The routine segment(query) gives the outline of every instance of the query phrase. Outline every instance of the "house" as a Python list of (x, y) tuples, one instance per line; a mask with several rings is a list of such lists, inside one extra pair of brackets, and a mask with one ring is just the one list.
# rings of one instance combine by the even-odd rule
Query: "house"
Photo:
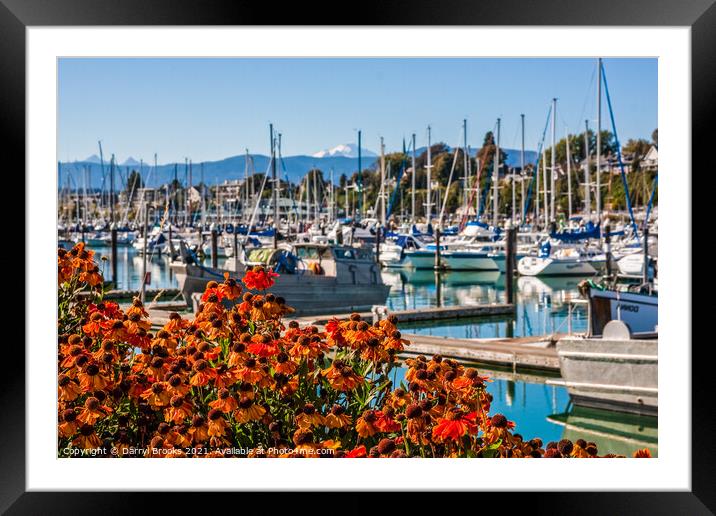
[(658, 150), (656, 146), (652, 145), (649, 150), (641, 160), (641, 170), (658, 170)]

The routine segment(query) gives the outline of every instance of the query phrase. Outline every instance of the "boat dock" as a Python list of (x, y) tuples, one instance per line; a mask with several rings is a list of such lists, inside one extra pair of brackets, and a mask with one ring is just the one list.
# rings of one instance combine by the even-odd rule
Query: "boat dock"
[[(185, 310), (187, 304), (183, 301), (180, 290), (176, 288), (166, 288), (164, 289), (147, 289), (145, 292), (145, 298), (147, 305), (160, 300), (165, 301), (170, 300), (176, 304), (182, 304)], [(126, 290), (122, 289), (118, 290), (113, 289), (105, 292), (104, 299), (116, 301), (121, 300), (131, 301), (135, 297), (140, 297), (140, 290)], [(80, 293), (80, 297), (88, 295), (86, 293)]]
[(511, 368), (514, 371), (521, 369), (548, 371), (558, 373), (560, 369), (555, 343), (560, 336), (544, 336), (509, 338), (481, 339), (463, 339), (439, 337), (414, 334), (406, 334), (402, 336), (411, 342), (406, 348), (404, 353), (412, 355), (422, 354), (429, 355), (439, 354), (446, 357), (474, 363), (479, 363)]
[[(495, 303), (470, 306), (459, 306), (437, 307), (391, 311), (388, 314), (398, 316), (399, 323), (418, 322), (425, 322), (466, 318), (485, 317), (513, 317), (515, 313), (515, 304)], [(307, 315), (291, 318), (296, 320), (301, 324), (305, 324), (321, 326), (326, 324), (331, 319), (347, 320), (351, 313), (330, 315)], [(373, 312), (358, 312), (363, 319), (370, 320), (377, 314)]]

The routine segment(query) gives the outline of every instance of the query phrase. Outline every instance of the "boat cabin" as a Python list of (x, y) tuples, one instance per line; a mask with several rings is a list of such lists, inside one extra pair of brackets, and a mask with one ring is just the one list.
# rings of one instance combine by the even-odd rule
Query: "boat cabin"
[(280, 274), (312, 275), (330, 277), (335, 277), (338, 283), (380, 283), (380, 274), (372, 248), (344, 246), (315, 243), (296, 243), (292, 245), (275, 249), (260, 248), (247, 250), (245, 263), (247, 267), (261, 265), (269, 267)]

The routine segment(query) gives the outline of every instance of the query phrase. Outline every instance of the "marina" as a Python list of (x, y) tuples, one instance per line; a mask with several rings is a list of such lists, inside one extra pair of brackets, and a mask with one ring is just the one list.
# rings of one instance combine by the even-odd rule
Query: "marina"
[[(355, 129), (355, 142), (307, 156), (284, 156), (284, 133), (270, 122), (261, 154), (247, 150), (223, 162), (191, 161), (160, 164), (156, 152), (151, 160), (121, 163), (97, 141), (98, 158), (79, 163), (58, 162), (58, 248), (78, 254), (90, 249), (99, 269), (84, 270), (80, 278), (103, 278), (97, 290), (78, 293), (79, 299), (116, 301), (127, 318), (102, 327), (111, 333), (142, 318), (141, 337), (155, 342), (138, 355), (159, 364), (177, 348), (168, 335), (184, 340), (180, 358), (207, 363), (215, 378), (229, 370), (248, 376), (220, 380), (253, 390), (244, 362), (273, 375), (261, 385), (296, 394), (286, 382), (291, 375), (313, 375), (315, 365), (329, 358), (337, 365), (337, 403), (362, 381), (377, 381), (384, 361), (392, 392), (431, 392), (439, 405), (451, 390), (459, 363), (472, 372), (462, 380), (474, 386), (478, 374), (493, 409), (515, 423), (523, 439), (584, 441), (582, 456), (597, 443), (605, 453), (629, 456), (645, 448), (658, 455), (658, 130), (648, 139), (621, 141), (604, 61), (596, 58), (586, 100), (594, 102), (595, 118), (568, 124), (557, 98), (549, 99), (535, 127), (526, 128), (524, 113), (508, 121), (501, 115), (474, 147), (468, 141), (468, 118), (462, 120), (455, 146), (437, 140), (432, 124), (403, 138), (402, 148), (387, 146), (384, 135), (374, 140), (377, 152), (366, 150), (362, 129)], [(304, 431), (317, 399), (295, 415)], [(452, 409), (473, 424), (465, 404)], [(320, 351), (309, 348), (323, 339), (327, 341)], [(228, 362), (212, 371), (218, 356)], [(92, 315), (82, 331), (94, 329)], [(149, 377), (162, 370), (148, 365)], [(533, 150), (524, 144), (529, 130)], [(419, 411), (439, 412), (425, 404)], [(354, 350), (344, 356), (350, 338)], [(543, 448), (539, 456), (556, 456)], [(357, 373), (343, 361), (354, 361)]]

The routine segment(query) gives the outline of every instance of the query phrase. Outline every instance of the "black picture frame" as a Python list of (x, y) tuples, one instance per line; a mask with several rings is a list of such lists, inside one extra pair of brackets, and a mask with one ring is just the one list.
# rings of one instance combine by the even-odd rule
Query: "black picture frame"
[[(691, 26), (692, 76), (692, 168), (706, 173), (698, 177), (698, 188), (692, 188), (692, 206), (707, 205), (714, 174), (710, 149), (714, 142), (716, 113), (716, 0), (600, 0), (559, 0), (472, 2), (467, 0), (396, 2), (363, 1), (357, 4), (342, 4), (337, 23), (325, 16), (336, 4), (321, 3), (271, 3), (213, 0), (199, 3), (188, 0), (159, 1), (131, 0), (0, 0), (0, 123), (4, 129), (3, 148), (4, 162), (7, 172), (25, 170), (25, 92), (26, 26), (146, 25), (319, 25), (441, 25), (674, 26)], [(697, 340), (695, 330), (707, 321), (715, 302), (698, 302), (694, 292), (692, 302), (692, 335), (688, 333), (689, 321), (684, 321), (685, 341), (664, 343), (686, 348), (691, 337), (692, 372), (691, 450), (687, 449), (689, 424), (687, 406), (681, 414), (661, 415), (684, 420), (684, 453), (691, 453), (691, 492), (591, 493), (549, 493), (509, 494), (511, 502), (519, 495), (536, 511), (553, 513), (622, 514), (708, 514), (716, 510), (716, 444), (708, 367), (712, 367), (708, 350), (710, 339)], [(3, 367), (0, 403), (3, 450), (0, 454), (0, 510), (9, 514), (79, 514), (90, 512), (101, 514), (129, 513), (143, 507), (139, 498), (121, 493), (27, 493), (25, 487), (25, 354), (18, 352), (13, 353), (14, 367)], [(365, 498), (356, 493), (347, 496), (340, 505), (350, 508), (367, 507)], [(162, 497), (163, 510), (173, 510), (185, 503), (184, 497), (174, 495)], [(208, 510), (224, 507), (226, 497), (212, 497), (209, 502), (204, 498)], [(699, 234), (698, 219), (694, 215), (692, 236)], [(692, 271), (699, 265), (692, 249)], [(31, 192), (25, 191), (29, 210), (32, 204)], [(272, 505), (282, 500), (271, 494)], [(315, 497), (316, 509), (322, 505)]]

